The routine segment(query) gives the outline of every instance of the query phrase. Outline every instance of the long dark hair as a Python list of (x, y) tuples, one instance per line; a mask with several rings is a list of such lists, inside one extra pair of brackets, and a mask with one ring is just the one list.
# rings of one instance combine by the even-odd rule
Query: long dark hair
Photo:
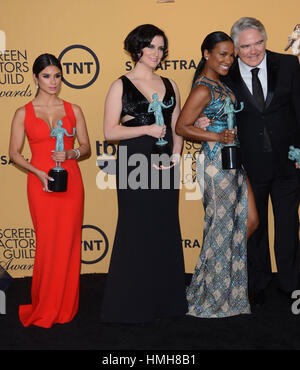
[(132, 59), (136, 64), (142, 55), (142, 49), (149, 46), (151, 42), (155, 36), (162, 36), (164, 41), (164, 45), (163, 56), (161, 60), (162, 61), (167, 57), (168, 51), (168, 40), (165, 34), (162, 30), (155, 26), (151, 24), (144, 24), (137, 27), (129, 33), (124, 41), (124, 49), (130, 53)]
[(221, 31), (216, 31), (207, 35), (204, 40), (201, 46), (201, 49), (202, 57), (199, 63), (195, 72), (192, 84), (193, 85), (198, 78), (202, 71), (204, 67), (206, 61), (204, 57), (204, 52), (206, 49), (209, 53), (210, 52), (215, 48), (216, 44), (220, 42), (229, 41), (233, 42), (233, 41), (230, 36), (225, 33)]

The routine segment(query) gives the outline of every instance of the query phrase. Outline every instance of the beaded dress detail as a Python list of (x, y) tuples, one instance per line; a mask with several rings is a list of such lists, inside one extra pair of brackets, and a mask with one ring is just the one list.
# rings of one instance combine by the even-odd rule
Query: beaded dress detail
[[(189, 309), (188, 315), (206, 318), (214, 318), (231, 316), (250, 312), (247, 287), (247, 265), (246, 242), (248, 200), (246, 174), (243, 168), (235, 170), (222, 170), (221, 150), (225, 144), (217, 142), (204, 142), (197, 160), (197, 179), (199, 183), (204, 183), (203, 205), (205, 211), (203, 241), (201, 252), (195, 268), (191, 283), (187, 290), (187, 297)], [(228, 96), (235, 101), (232, 91), (225, 84), (220, 84), (205, 77), (201, 77), (194, 85), (204, 84), (211, 90), (211, 101), (203, 112), (214, 122), (207, 127), (207, 131), (220, 132), (227, 128), (227, 116), (224, 112), (225, 98)], [(202, 154), (203, 160), (198, 159)]]
[[(118, 219), (107, 281), (102, 304), (101, 321), (106, 322), (133, 323), (139, 323), (183, 315), (187, 312), (187, 308), (184, 273), (184, 264), (178, 210), (179, 187), (180, 175), (179, 170), (172, 167), (168, 172), (170, 181), (168, 187), (164, 186), (163, 177), (167, 172), (159, 171), (160, 176), (156, 184), (154, 180), (157, 173), (153, 169), (151, 161), (153, 146), (157, 139), (148, 135), (121, 140), (118, 146), (116, 166), (116, 177), (118, 204)], [(123, 88), (121, 117), (131, 117), (121, 125), (129, 127), (148, 125), (155, 123), (155, 117), (153, 113), (148, 112), (149, 102), (146, 98), (126, 76), (121, 77)], [(163, 111), (166, 133), (165, 137), (172, 148), (173, 143), (171, 122), (175, 103)], [(171, 83), (167, 78), (161, 77), (166, 89), (162, 102), (168, 107), (173, 99), (177, 98)], [(130, 180), (135, 177), (139, 179), (138, 186), (133, 187)], [(141, 182), (142, 176), (146, 174), (147, 181)], [(141, 167), (144, 172), (140, 175)], [(139, 157), (139, 161), (133, 159)]]

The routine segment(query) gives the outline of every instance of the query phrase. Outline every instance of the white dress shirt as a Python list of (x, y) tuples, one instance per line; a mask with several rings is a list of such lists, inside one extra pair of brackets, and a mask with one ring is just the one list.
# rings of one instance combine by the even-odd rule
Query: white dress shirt
[(266, 55), (265, 55), (263, 60), (262, 61), (258, 66), (254, 67), (252, 67), (246, 64), (239, 58), (238, 59), (239, 67), (241, 75), (248, 88), (252, 95), (252, 76), (251, 69), (255, 68), (259, 68), (259, 71), (258, 76), (261, 83), (265, 100), (266, 100), (268, 87), (267, 84), (267, 72), (266, 59)]

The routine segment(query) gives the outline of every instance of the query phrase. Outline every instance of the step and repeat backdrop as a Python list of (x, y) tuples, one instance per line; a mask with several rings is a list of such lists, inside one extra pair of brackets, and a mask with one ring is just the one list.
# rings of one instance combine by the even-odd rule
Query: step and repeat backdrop
[[(169, 40), (169, 56), (159, 67), (157, 73), (175, 80), (180, 89), (182, 104), (188, 96), (194, 72), (200, 58), (200, 48), (203, 38), (212, 31), (222, 30), (228, 33), (234, 21), (243, 16), (252, 16), (261, 20), (267, 28), (269, 49), (279, 52), (283, 52), (293, 28), (299, 21), (299, 3), (295, 0), (285, 2), (274, 0), (243, 2), (234, 0), (207, 2), (196, 0), (159, 1), (155, 0), (49, 0), (1, 0), (0, 31), (0, 134), (1, 207), (0, 220), (0, 264), (14, 277), (32, 276), (35, 251), (35, 236), (28, 207), (26, 188), (26, 173), (10, 162), (8, 151), (11, 121), (16, 109), (34, 98), (36, 89), (32, 76), (32, 64), (37, 56), (46, 52), (56, 55), (62, 63), (64, 76), (60, 97), (70, 102), (80, 105), (85, 115), (92, 149), (91, 157), (79, 162), (85, 187), (85, 208), (82, 232), (82, 273), (104, 273), (108, 271), (117, 218), (117, 203), (115, 185), (114, 160), (117, 144), (105, 142), (103, 134), (103, 114), (105, 97), (111, 83), (120, 76), (133, 68), (133, 63), (123, 48), (123, 41), (128, 33), (139, 24), (152, 23), (163, 29)], [(195, 160), (201, 144), (185, 141), (184, 150), (185, 157), (181, 167), (181, 185), (179, 210), (186, 272), (192, 273), (202, 245), (203, 209), (195, 176)], [(273, 221), (270, 204), (270, 244), (272, 268), (276, 272), (276, 263), (273, 251)], [(29, 142), (25, 141), (23, 152), (25, 158), (30, 160)]]

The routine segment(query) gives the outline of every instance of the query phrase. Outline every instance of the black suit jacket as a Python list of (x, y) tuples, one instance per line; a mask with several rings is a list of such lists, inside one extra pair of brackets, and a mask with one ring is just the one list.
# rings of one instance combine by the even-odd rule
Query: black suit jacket
[(243, 80), (241, 76), (237, 59), (234, 62), (228, 74), (222, 79), (234, 92), (238, 101), (243, 101), (245, 106), (243, 110), (236, 115), (238, 131), (238, 136), (241, 147), (242, 161), (250, 178), (259, 177), (263, 168), (259, 169), (260, 160), (263, 154), (264, 127), (266, 127), (271, 141), (274, 160), (278, 174), (283, 175), (287, 175), (293, 173), (295, 169), (294, 163), (288, 159), (289, 145), (300, 146), (300, 69), (298, 60), (295, 56), (276, 53), (267, 50), (267, 63), (268, 91), (264, 110), (260, 110), (257, 105), (255, 100)]

